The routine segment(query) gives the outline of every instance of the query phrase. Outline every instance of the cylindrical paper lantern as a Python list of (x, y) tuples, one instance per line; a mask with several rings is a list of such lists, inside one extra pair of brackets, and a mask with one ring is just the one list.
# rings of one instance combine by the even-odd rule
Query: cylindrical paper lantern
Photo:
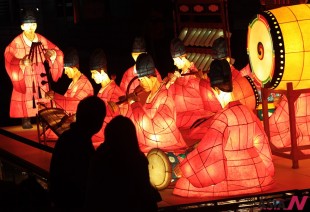
[(297, 4), (299, 5), (287, 6), (259, 13), (249, 24), (248, 34), (247, 47), (251, 68), (257, 80), (261, 82), (262, 87), (279, 90), (286, 89), (287, 82), (293, 82), (293, 89), (298, 89), (309, 88), (310, 84), (310, 4)]

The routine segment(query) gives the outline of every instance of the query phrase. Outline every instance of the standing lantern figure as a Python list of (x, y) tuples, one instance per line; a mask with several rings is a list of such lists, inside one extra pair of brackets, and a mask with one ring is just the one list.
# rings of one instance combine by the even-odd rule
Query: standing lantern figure
[[(22, 10), (21, 19), (21, 29), (24, 31), (13, 40), (6, 48), (4, 54), (6, 70), (13, 84), (10, 107), (10, 118), (22, 118), (22, 127), (25, 129), (32, 128), (30, 120), (31, 117), (35, 117), (38, 111), (37, 103), (48, 103), (48, 100), (44, 98), (45, 93), (49, 91), (49, 87), (47, 83), (42, 83), (52, 80), (56, 82), (61, 76), (63, 72), (63, 53), (57, 46), (41, 35), (35, 32), (37, 28), (37, 20), (36, 15), (37, 11), (31, 10)], [(45, 66), (49, 68), (50, 73), (47, 73)], [(47, 74), (50, 76), (48, 80)]]

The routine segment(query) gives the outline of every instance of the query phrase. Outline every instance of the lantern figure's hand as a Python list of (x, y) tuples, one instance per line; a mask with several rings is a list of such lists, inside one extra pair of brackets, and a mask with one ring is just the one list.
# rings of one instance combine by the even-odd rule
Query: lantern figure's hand
[(45, 97), (46, 99), (53, 100), (54, 98), (54, 93), (56, 92), (52, 91), (48, 91), (47, 93), (46, 91)]
[(112, 112), (113, 110), (113, 113), (119, 113), (119, 107), (115, 102), (109, 101), (108, 100), (108, 105), (110, 108)]
[(24, 56), (24, 57), (21, 61), (21, 66), (27, 67), (32, 65), (32, 61), (30, 60), (28, 55)]
[(127, 98), (128, 102), (131, 104), (135, 102), (140, 101), (139, 97), (134, 93), (132, 93), (128, 95)]
[(49, 60), (54, 61), (56, 58), (56, 52), (53, 50), (48, 49), (47, 51), (46, 49), (45, 55), (44, 55), (47, 60)]

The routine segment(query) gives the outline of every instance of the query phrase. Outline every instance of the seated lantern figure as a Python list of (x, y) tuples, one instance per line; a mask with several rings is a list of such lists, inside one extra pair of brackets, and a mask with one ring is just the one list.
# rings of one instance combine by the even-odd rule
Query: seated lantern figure
[[(290, 124), (290, 118), (288, 106), (288, 100), (286, 96), (282, 95), (276, 104), (276, 109), (269, 118), (270, 141), (276, 148), (291, 147), (291, 141)], [(297, 145), (300, 146), (305, 145), (309, 145), (310, 139), (310, 135), (309, 131), (310, 127), (310, 120), (309, 122), (310, 113), (308, 109), (307, 109), (310, 102), (310, 93), (302, 93), (297, 98), (294, 103), (295, 116), (296, 128), (296, 135)]]
[(203, 137), (200, 142), (196, 145), (192, 151), (188, 153), (178, 166), (180, 173), (180, 177), (177, 181), (172, 194), (188, 197), (219, 196), (226, 196), (242, 194), (247, 194), (265, 191), (273, 187), (274, 166), (272, 160), (268, 139), (264, 131), (262, 124), (254, 113), (244, 105), (237, 101), (229, 101), (232, 97), (232, 77), (230, 68), (226, 66), (219, 70), (210, 69), (208, 76), (214, 93), (221, 103), (224, 108), (216, 113), (213, 117), (202, 123), (192, 131), (197, 132), (203, 131)]
[[(119, 97), (124, 95), (124, 93), (118, 86), (115, 81), (108, 76), (107, 61), (105, 53), (102, 49), (98, 48), (93, 51), (90, 57), (89, 66), (90, 66), (91, 76), (97, 84), (101, 84), (101, 87), (97, 94), (97, 96), (101, 98), (106, 104), (109, 102), (117, 102), (119, 99)], [(128, 104), (123, 104), (118, 107), (113, 107), (114, 110), (111, 110), (107, 105), (107, 114), (104, 121), (102, 128), (99, 132), (94, 135), (93, 141), (104, 142), (104, 131), (105, 127), (111, 120), (115, 116), (120, 114), (124, 116), (131, 117), (131, 111)], [(111, 106), (111, 104), (108, 105)]]
[(210, 112), (203, 109), (203, 104), (200, 93), (199, 88), (200, 81), (203, 77), (196, 67), (195, 64), (187, 59), (187, 53), (184, 45), (179, 38), (174, 38), (170, 44), (170, 52), (173, 59), (175, 65), (181, 72), (176, 71), (170, 76), (166, 86), (169, 90), (169, 94), (172, 98), (177, 106), (176, 109), (177, 118), (176, 119), (178, 128), (183, 130), (188, 128), (198, 119), (206, 116), (210, 116)]
[(64, 57), (64, 66), (65, 70), (64, 71), (68, 78), (73, 79), (69, 86), (66, 92), (62, 95), (53, 91), (49, 91), (46, 96), (51, 99), (55, 102), (55, 106), (60, 108), (64, 110), (69, 114), (75, 114), (77, 107), (78, 103), (84, 98), (88, 96), (94, 95), (94, 91), (91, 83), (88, 79), (79, 69), (79, 58), (78, 53), (76, 49), (72, 47), (65, 50)]
[[(130, 86), (130, 88), (128, 88), (128, 86), (132, 79), (137, 76), (136, 66), (134, 63), (134, 65), (127, 69), (123, 75), (120, 83), (120, 87), (123, 92), (127, 92), (130, 93), (134, 92), (135, 88), (136, 88), (139, 86), (139, 82), (138, 80), (134, 80)], [(132, 54), (131, 52), (132, 57), (136, 63), (136, 61), (138, 56), (143, 53), (146, 53), (146, 44), (144, 38), (140, 36), (136, 36), (133, 43), (132, 50)], [(162, 80), (161, 76), (158, 70), (155, 68), (156, 75), (159, 81), (161, 82)]]
[(139, 99), (133, 95), (129, 97), (128, 101), (132, 110), (133, 116), (133, 120), (136, 126), (140, 146), (142, 151), (146, 153), (153, 148), (159, 148), (163, 150), (178, 152), (183, 152), (187, 147), (187, 146), (182, 137), (179, 130), (176, 125), (175, 118), (176, 114), (175, 110), (176, 106), (172, 98), (168, 95), (168, 91), (164, 85), (160, 82), (156, 76), (154, 63), (151, 55), (144, 53), (137, 58), (136, 68), (141, 88), (150, 93), (149, 94), (145, 102), (139, 102)]

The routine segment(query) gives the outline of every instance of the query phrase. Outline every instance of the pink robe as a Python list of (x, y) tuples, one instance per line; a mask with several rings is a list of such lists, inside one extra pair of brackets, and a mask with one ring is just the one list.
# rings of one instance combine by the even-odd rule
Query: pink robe
[[(283, 95), (273, 114), (269, 117), (270, 139), (271, 143), (278, 148), (287, 147), (291, 147), (291, 138), (289, 121), (288, 102), (287, 97)], [(296, 131), (297, 143), (299, 146), (306, 145), (310, 145), (310, 130), (309, 132), (310, 126), (310, 93), (301, 93), (294, 103), (295, 112), (296, 120)]]
[[(131, 66), (133, 67), (128, 68), (123, 75), (121, 80), (120, 85), (121, 90), (125, 93), (127, 92), (127, 89), (128, 85), (133, 78), (137, 76), (135, 66)], [(139, 80), (137, 79), (133, 81), (133, 82), (130, 86), (130, 88), (128, 93), (132, 93), (133, 92), (135, 88), (139, 86)], [(160, 83), (162, 80), (161, 75), (157, 69), (155, 69), (155, 71), (157, 78), (159, 81)]]
[[(171, 96), (174, 101), (176, 106), (176, 123), (177, 127), (183, 131), (189, 129), (197, 119), (204, 117), (209, 117), (211, 112), (204, 110), (203, 101), (201, 97), (200, 88), (200, 79), (194, 75), (187, 75), (177, 78), (176, 81), (168, 88), (170, 97)], [(189, 67), (190, 72), (198, 72), (198, 70), (192, 62), (190, 69)]]
[(142, 151), (146, 153), (150, 151), (153, 148), (159, 148), (165, 151), (183, 152), (187, 147), (178, 128), (177, 128), (175, 119), (176, 115), (175, 106), (173, 99), (168, 95), (168, 91), (163, 85), (153, 99), (143, 105), (139, 102), (135, 102), (131, 104), (132, 111), (134, 119), (134, 122), (136, 126), (139, 143)]
[[(49, 102), (44, 97), (49, 88), (48, 84), (42, 85), (41, 83), (48, 80), (46, 76), (39, 76), (43, 73), (46, 73), (43, 63), (44, 57), (41, 53), (42, 59), (38, 56), (38, 61), (30, 67), (25, 67), (24, 73), (20, 66), (20, 62), (25, 56), (29, 54), (31, 43), (23, 34), (18, 35), (6, 48), (4, 53), (5, 61), (5, 68), (12, 82), (13, 87), (10, 105), (10, 117), (14, 118), (33, 117), (37, 114), (38, 110), (37, 102)], [(52, 80), (56, 82), (61, 76), (63, 72), (63, 52), (54, 44), (41, 35), (36, 33), (37, 41), (40, 41), (45, 49), (55, 50), (57, 56), (54, 62), (49, 61), (49, 64)]]
[(64, 109), (68, 114), (75, 114), (77, 109), (77, 106), (80, 101), (81, 100), (88, 96), (94, 95), (94, 91), (91, 83), (86, 76), (82, 74), (76, 83), (71, 82), (65, 94), (63, 95), (56, 93), (54, 95), (54, 101), (56, 105), (56, 107)]
[(180, 163), (181, 174), (182, 176), (177, 182), (173, 191), (173, 194), (186, 197), (221, 196), (226, 196), (262, 192), (272, 188), (274, 181), (274, 166), (268, 140), (261, 123), (256, 115), (238, 101), (228, 103), (227, 107), (220, 111), (213, 117), (204, 123), (200, 125), (198, 130), (204, 128), (205, 134), (203, 138), (197, 145)]
[(100, 131), (96, 134), (95, 134), (93, 138), (93, 142), (100, 142), (100, 143), (104, 142), (104, 130), (106, 126), (111, 120), (114, 117), (120, 114), (127, 117), (131, 118), (131, 110), (128, 104), (125, 104), (119, 105), (120, 112), (113, 112), (110, 108), (107, 103), (110, 101), (114, 102), (118, 102), (119, 101), (119, 97), (124, 95), (124, 93), (115, 82), (116, 81), (110, 81), (110, 83), (103, 88), (100, 89), (97, 95), (99, 97), (103, 100), (106, 104), (107, 113), (102, 127)]

